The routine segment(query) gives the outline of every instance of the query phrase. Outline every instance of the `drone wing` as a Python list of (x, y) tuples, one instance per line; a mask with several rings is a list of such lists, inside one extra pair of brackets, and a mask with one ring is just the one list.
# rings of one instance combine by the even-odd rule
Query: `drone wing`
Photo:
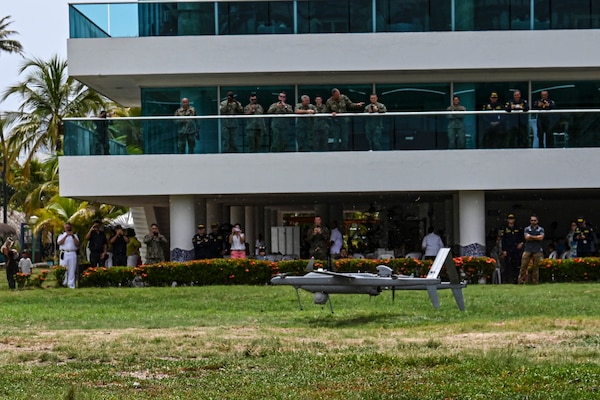
[(349, 280), (354, 280), (357, 278), (354, 276), (350, 275), (346, 273), (340, 273), (324, 270), (314, 270), (310, 272), (325, 275), (342, 278)]

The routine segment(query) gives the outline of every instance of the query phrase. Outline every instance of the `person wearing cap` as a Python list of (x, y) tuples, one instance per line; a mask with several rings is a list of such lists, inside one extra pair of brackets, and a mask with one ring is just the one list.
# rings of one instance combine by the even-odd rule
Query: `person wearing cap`
[(222, 232), (218, 223), (213, 223), (211, 226), (211, 232), (209, 235), (211, 246), (210, 245), (211, 251), (211, 258), (222, 258), (224, 254), (225, 245), (225, 237)]
[(592, 227), (588, 225), (586, 220), (582, 217), (578, 217), (577, 222), (578, 226), (575, 232), (575, 239), (577, 243), (577, 257), (590, 257), (594, 255), (596, 248), (596, 242), (597, 240), (596, 235)]
[[(264, 134), (266, 130), (265, 119), (263, 118), (250, 118), (246, 120), (246, 124), (245, 129), (249, 144), (249, 149), (251, 153), (260, 152)], [(264, 109), (258, 102), (256, 92), (251, 92), (249, 99), (249, 104), (246, 105), (243, 110), (245, 115), (260, 115), (264, 114)]]
[(152, 223), (150, 227), (150, 232), (144, 236), (143, 241), (146, 245), (146, 257), (145, 264), (155, 264), (160, 263), (165, 261), (165, 248), (168, 243), (167, 239), (160, 232), (159, 227), (156, 223)]
[(466, 111), (466, 108), (460, 104), (460, 96), (453, 96), (452, 104), (447, 109), (447, 111), (454, 111), (459, 113), (448, 115), (448, 129), (449, 149), (464, 149), (466, 146), (466, 133), (464, 121), (464, 115), (461, 113)]
[(112, 266), (127, 266), (127, 245), (129, 242), (129, 238), (126, 234), (125, 236), (122, 226), (118, 225), (115, 227), (115, 231), (109, 241), (112, 247)]
[(100, 220), (95, 220), (92, 226), (84, 238), (88, 241), (88, 247), (90, 252), (89, 257), (90, 266), (94, 267), (105, 266), (105, 263), (108, 257), (108, 243), (105, 232), (102, 229), (102, 224)]
[(528, 147), (529, 137), (529, 115), (523, 115), (522, 112), (529, 111), (529, 106), (527, 101), (523, 99), (520, 90), (514, 90), (512, 99), (506, 103), (505, 108), (506, 112), (517, 112), (517, 115), (512, 115), (507, 118), (507, 136), (506, 147), (515, 148), (523, 148)]
[[(233, 152), (238, 152), (237, 144), (239, 123), (237, 118), (223, 118), (222, 123), (222, 153)], [(233, 91), (228, 91), (226, 99), (220, 102), (220, 115), (236, 115), (244, 113), (244, 109), (240, 102), (236, 99)]]
[(540, 262), (543, 257), (543, 251), (542, 242), (545, 237), (545, 230), (539, 224), (539, 220), (536, 214), (532, 214), (530, 218), (530, 225), (524, 229), (524, 250), (522, 255), (521, 266), (518, 278), (518, 283), (522, 284), (526, 283), (530, 261), (533, 260), (533, 266), (532, 264), (530, 279), (533, 284), (539, 283), (539, 266)]
[(524, 241), (522, 229), (516, 226), (515, 221), (515, 215), (511, 213), (507, 215), (506, 226), (500, 229), (502, 254), (503, 259), (504, 275), (501, 282), (510, 284), (517, 283), (517, 279), (521, 262), (522, 252)]
[(203, 259), (207, 259), (211, 257), (211, 241), (209, 236), (206, 232), (205, 225), (200, 223), (197, 227), (197, 233), (193, 236), (192, 240), (194, 251), (194, 258), (197, 260)]
[[(492, 115), (481, 116), (482, 126), (482, 130), (483, 136), (480, 143), (482, 148), (497, 148), (503, 145), (505, 132), (504, 131), (504, 116), (499, 113), (495, 113)], [(502, 111), (505, 109), (502, 103), (498, 102), (498, 96), (497, 92), (492, 92), (490, 95), (490, 101), (483, 106), (482, 111)]]

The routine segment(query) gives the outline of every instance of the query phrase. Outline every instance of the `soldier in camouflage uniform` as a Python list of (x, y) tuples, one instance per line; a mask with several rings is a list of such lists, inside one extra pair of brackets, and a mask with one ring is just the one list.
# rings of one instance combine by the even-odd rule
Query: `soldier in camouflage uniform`
[[(287, 148), (288, 136), (291, 119), (287, 118), (272, 118), (271, 123), (271, 136), (272, 134), (271, 149), (272, 152), (284, 152)], [(291, 105), (286, 103), (286, 99), (287, 97), (285, 92), (280, 92), (278, 98), (278, 102), (272, 104), (267, 111), (268, 114), (293, 114), (293, 109)]]
[(327, 260), (329, 253), (330, 233), (327, 227), (323, 226), (322, 223), (321, 217), (317, 215), (314, 219), (314, 224), (312, 229), (308, 231), (307, 241), (310, 245), (310, 251), (309, 253), (310, 257), (313, 257), (318, 260)]
[[(366, 136), (369, 142), (370, 150), (382, 150), (381, 142), (383, 127), (383, 118), (373, 116), (366, 119), (365, 129), (366, 127)], [(375, 94), (370, 94), (370, 103), (365, 108), (364, 112), (371, 114), (388, 112), (386, 106), (378, 101), (378, 96)]]
[[(314, 118), (305, 117), (296, 119), (296, 133), (299, 149), (299, 150), (304, 152), (313, 150)], [(315, 106), (310, 103), (310, 97), (307, 95), (301, 95), (301, 103), (298, 103), (295, 108), (295, 113), (305, 115), (314, 115), (317, 111)]]
[[(329, 132), (330, 127), (329, 124), (329, 118), (323, 117), (317, 117), (313, 123), (313, 151), (323, 151), (327, 150), (328, 146)], [(318, 114), (323, 114), (328, 113), (326, 105), (323, 102), (323, 98), (320, 96), (315, 96), (315, 108)]]
[[(233, 152), (238, 152), (236, 140), (237, 141), (239, 122), (237, 118), (224, 118), (221, 120), (222, 128), (222, 153)], [(243, 114), (243, 108), (240, 102), (236, 100), (233, 91), (227, 91), (227, 98), (220, 103), (220, 115), (232, 115)]]
[[(334, 150), (349, 150), (349, 118), (332, 118), (330, 125), (333, 138), (334, 138)], [(340, 93), (339, 89), (335, 88), (331, 90), (332, 96), (327, 100), (326, 104), (328, 112), (332, 113), (334, 117), (338, 114), (347, 112), (349, 108), (358, 108), (363, 106), (365, 102), (354, 103), (345, 95)]]
[[(176, 119), (175, 122), (177, 126), (178, 133), (177, 140), (177, 149), (179, 154), (186, 154), (186, 143), (188, 148), (188, 152), (193, 155), (196, 139), (199, 139), (199, 130), (195, 119)], [(181, 101), (181, 107), (175, 111), (174, 115), (178, 117), (189, 116), (197, 116), (195, 108), (190, 106), (188, 98), (183, 98)]]
[[(246, 119), (246, 132), (248, 139), (250, 152), (254, 153), (260, 151), (265, 130), (266, 130), (265, 122), (265, 118), (252, 118), (250, 119)], [(264, 109), (257, 101), (257, 96), (253, 91), (249, 97), (250, 103), (244, 107), (244, 115), (260, 115), (264, 114)]]

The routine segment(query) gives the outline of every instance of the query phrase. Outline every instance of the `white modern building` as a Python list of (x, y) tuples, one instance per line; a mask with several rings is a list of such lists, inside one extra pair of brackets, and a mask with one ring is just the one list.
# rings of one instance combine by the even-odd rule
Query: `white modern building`
[[(93, 155), (93, 123), (83, 120), (68, 121), (65, 142), (73, 144), (60, 159), (61, 195), (131, 206), (138, 227), (157, 221), (169, 238), (174, 260), (187, 258), (197, 223), (242, 223), (252, 244), (260, 232), (271, 241), (271, 227), (309, 223), (317, 213), (327, 222), (344, 221), (345, 233), (362, 252), (380, 248), (415, 250), (428, 225), (444, 231), (447, 243), (459, 245), (463, 254), (484, 254), (507, 213), (516, 213), (518, 224), (525, 225), (531, 213), (537, 213), (549, 239), (565, 238), (570, 221), (583, 214), (592, 223), (600, 220), (596, 205), (600, 195), (600, 156), (600, 115), (594, 109), (600, 109), (600, 53), (593, 50), (600, 39), (600, 8), (596, 1), (497, 0), (493, 1), (420, 0), (408, 1), (377, 0), (287, 1), (200, 1), (119, 3), (70, 6), (71, 37), (67, 43), (70, 75), (122, 105), (142, 107), (143, 119), (112, 121), (111, 155)], [(338, 88), (354, 102), (369, 102), (369, 95), (376, 92), (389, 111), (383, 116), (382, 151), (370, 151), (363, 115), (347, 115), (349, 148), (340, 151), (333, 135), (328, 135), (326, 148), (302, 150), (300, 119), (289, 118), (285, 152), (271, 152), (270, 119), (263, 118), (266, 128), (259, 152), (249, 153), (247, 125), (250, 118), (239, 118), (236, 133), (238, 152), (222, 153), (222, 129), (231, 119), (219, 117), (219, 104), (230, 89), (244, 106), (253, 92), (266, 110), (283, 90), (293, 106), (302, 95), (330, 97), (332, 88)], [(504, 105), (516, 90), (532, 105), (546, 89), (560, 111), (548, 113), (552, 121), (546, 144), (537, 137), (536, 113), (479, 112), (495, 91)], [(176, 154), (177, 129), (172, 116), (184, 96), (197, 109), (200, 138), (185, 154)], [(448, 108), (456, 94), (468, 111), (464, 117), (466, 140), (465, 149), (448, 149)], [(485, 139), (487, 118), (493, 114), (502, 121), (491, 146)], [(523, 134), (524, 141), (508, 149), (503, 138)], [(327, 114), (328, 127), (339, 121)], [(350, 111), (363, 114), (363, 106)]]

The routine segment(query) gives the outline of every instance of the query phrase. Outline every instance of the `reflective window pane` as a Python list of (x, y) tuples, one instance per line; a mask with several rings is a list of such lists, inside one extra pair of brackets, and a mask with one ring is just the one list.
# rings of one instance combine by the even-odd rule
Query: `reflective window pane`
[(451, 2), (443, 0), (424, 0), (409, 2), (403, 2), (391, 0), (377, 0), (377, 25), (376, 27), (378, 32), (410, 32), (433, 31), (441, 31), (450, 30), (451, 26), (450, 15)]
[(224, 35), (253, 34), (272, 34), (293, 33), (293, 2), (222, 2), (218, 3), (219, 27), (219, 34)]

